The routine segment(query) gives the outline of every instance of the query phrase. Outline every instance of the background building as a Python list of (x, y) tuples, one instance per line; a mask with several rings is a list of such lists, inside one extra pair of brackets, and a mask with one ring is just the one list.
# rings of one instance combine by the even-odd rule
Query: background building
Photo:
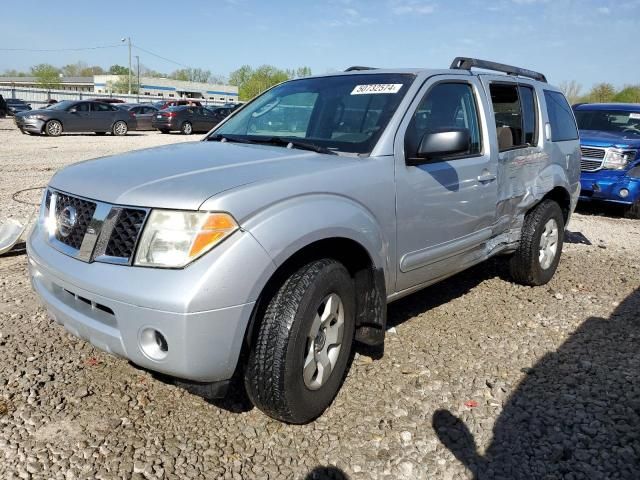
[[(167, 78), (145, 77), (139, 77), (140, 87), (139, 96), (145, 96), (175, 98), (187, 98), (202, 99), (218, 103), (225, 103), (229, 102), (236, 103), (238, 100), (238, 88), (234, 86), (204, 83), (175, 80)], [(94, 92), (99, 93), (111, 93), (114, 89), (114, 85), (128, 85), (128, 77), (116, 75), (97, 75), (93, 77)], [(134, 76), (132, 78), (132, 91), (137, 86), (138, 78)]]

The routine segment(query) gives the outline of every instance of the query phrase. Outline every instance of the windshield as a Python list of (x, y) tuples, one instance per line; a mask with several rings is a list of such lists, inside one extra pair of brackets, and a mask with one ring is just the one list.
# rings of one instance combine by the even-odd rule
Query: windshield
[(61, 101), (55, 104), (50, 105), (47, 109), (50, 110), (65, 110), (78, 102), (65, 100), (66, 101)]
[(593, 130), (611, 132), (640, 135), (640, 112), (628, 112), (613, 110), (576, 110), (575, 115), (580, 130)]
[(370, 153), (414, 79), (411, 74), (365, 74), (301, 79), (288, 82), (275, 87), (254, 100), (214, 131), (208, 139), (216, 140), (227, 135), (247, 141), (267, 138), (301, 140), (308, 144), (335, 151), (362, 154)]

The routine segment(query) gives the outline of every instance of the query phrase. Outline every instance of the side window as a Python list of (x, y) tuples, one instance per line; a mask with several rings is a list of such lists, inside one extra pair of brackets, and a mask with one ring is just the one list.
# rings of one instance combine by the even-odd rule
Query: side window
[(537, 145), (537, 123), (536, 104), (534, 91), (531, 87), (520, 85), (519, 89), (522, 108), (523, 127), (524, 137), (524, 143), (531, 145)]
[(441, 83), (436, 85), (428, 91), (418, 107), (407, 129), (405, 140), (405, 151), (407, 155), (412, 156), (417, 152), (420, 143), (425, 133), (447, 130), (454, 128), (465, 128), (469, 130), (471, 141), (468, 151), (460, 155), (465, 156), (480, 154), (481, 148), (481, 139), (478, 114), (475, 98), (471, 84), (458, 82), (456, 83)]
[(523, 121), (522, 108), (518, 91), (518, 86), (515, 84), (491, 84), (490, 90), (496, 125), (499, 149), (501, 151), (508, 150), (525, 146), (526, 142), (523, 133)]
[(83, 102), (85, 103), (80, 103), (76, 105), (76, 111), (81, 112), (88, 112), (89, 110), (89, 103)]
[(92, 107), (93, 111), (103, 112), (106, 111), (110, 111), (111, 109), (109, 105), (103, 103), (97, 102), (93, 103), (92, 102)]
[(574, 117), (571, 108), (563, 94), (556, 92), (545, 90), (544, 92), (548, 115), (551, 126), (551, 140), (555, 142), (578, 139), (578, 133)]

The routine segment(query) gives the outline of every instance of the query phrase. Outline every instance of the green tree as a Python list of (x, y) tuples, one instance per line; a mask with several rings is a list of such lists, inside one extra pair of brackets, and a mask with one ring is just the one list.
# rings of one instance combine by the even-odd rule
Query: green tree
[(115, 64), (110, 67), (108, 73), (112, 75), (129, 75), (129, 69), (123, 66), (122, 66)]
[(32, 76), (36, 77), (38, 84), (45, 88), (57, 88), (60, 84), (60, 70), (52, 65), (48, 64), (39, 64), (31, 67), (31, 72)]
[(229, 83), (238, 87), (240, 100), (249, 100), (275, 85), (291, 78), (289, 72), (282, 70), (270, 65), (263, 65), (255, 69), (246, 65), (230, 74)]
[(602, 103), (611, 102), (616, 93), (614, 87), (609, 83), (600, 83), (593, 86), (588, 96), (590, 102)]
[(615, 95), (612, 100), (613, 102), (628, 103), (640, 103), (640, 85), (630, 85), (626, 86)]
[[(128, 75), (120, 75), (117, 80), (109, 82), (108, 81), (107, 88), (114, 93), (118, 93), (127, 94), (129, 90), (129, 84)], [(138, 89), (137, 82), (135, 78), (132, 78), (131, 91), (132, 94), (138, 94)]]
[(20, 71), (13, 69), (9, 69), (2, 73), (2, 76), (13, 77), (22, 77), (29, 76), (27, 72)]
[(81, 69), (78, 74), (80, 76), (87, 76), (102, 75), (106, 73), (104, 69), (102, 67), (98, 66), (92, 66)]

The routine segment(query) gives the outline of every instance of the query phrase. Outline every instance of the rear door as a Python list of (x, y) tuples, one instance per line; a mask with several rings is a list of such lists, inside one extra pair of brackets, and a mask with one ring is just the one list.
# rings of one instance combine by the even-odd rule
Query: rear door
[(142, 106), (140, 107), (134, 107), (137, 111), (136, 115), (137, 121), (137, 125), (139, 130), (151, 130), (152, 128), (151, 122), (153, 117), (157, 110), (150, 106)]
[(96, 131), (101, 131), (105, 132), (110, 131), (115, 119), (115, 115), (119, 109), (108, 104), (99, 102), (92, 102), (92, 114), (94, 125), (93, 129)]
[[(433, 77), (426, 82), (414, 100), (400, 126), (395, 142), (398, 267), (396, 291), (402, 291), (437, 279), (463, 269), (483, 258), (483, 244), (491, 237), (496, 211), (497, 157), (492, 151), (486, 124), (488, 104), (478, 77), (443, 75)], [(458, 155), (425, 161), (415, 166), (407, 164), (407, 159), (415, 157), (421, 140), (425, 134), (459, 128), (468, 129), (471, 139), (467, 152)]]

